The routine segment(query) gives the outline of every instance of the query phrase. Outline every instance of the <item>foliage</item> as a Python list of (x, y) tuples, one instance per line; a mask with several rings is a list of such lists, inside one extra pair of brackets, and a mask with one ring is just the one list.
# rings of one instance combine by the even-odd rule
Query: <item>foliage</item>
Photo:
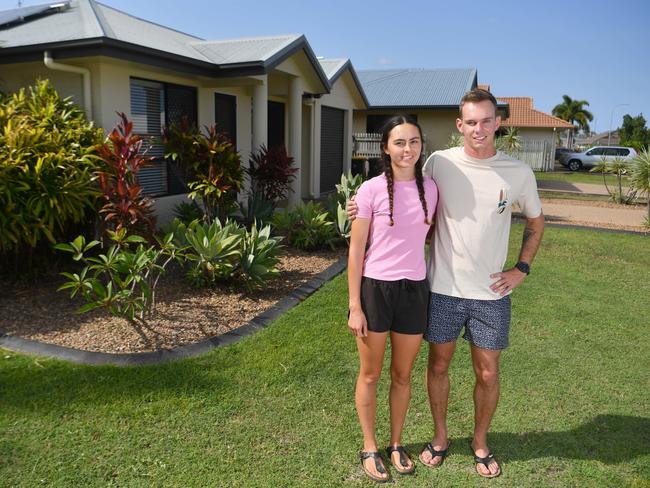
[(446, 145), (445, 148), (448, 149), (456, 147), (462, 147), (464, 144), (464, 137), (458, 132), (452, 132)]
[(249, 290), (255, 285), (260, 286), (264, 285), (267, 281), (278, 276), (279, 272), (277, 266), (279, 259), (280, 243), (281, 237), (271, 237), (271, 227), (268, 225), (260, 229), (254, 222), (250, 230), (244, 230), (244, 234), (242, 239), (241, 256), (239, 264), (239, 276)]
[(203, 213), (199, 207), (197, 206), (196, 202), (181, 202), (174, 206), (173, 212), (175, 217), (186, 224), (203, 217)]
[(99, 161), (94, 155), (94, 148), (101, 141), (102, 131), (86, 120), (83, 111), (72, 103), (70, 98), (62, 99), (46, 79), (10, 95), (0, 95), (0, 254), (13, 251), (17, 263), (26, 251), (30, 257), (37, 245), (45, 242), (54, 243), (66, 237), (72, 225), (87, 222), (98, 205), (98, 194), (94, 179), (95, 172), (101, 167)]
[(164, 132), (165, 156), (180, 162), (192, 179), (187, 184), (190, 191), (188, 197), (202, 201), (205, 212), (205, 220), (209, 222), (218, 217), (224, 218), (242, 186), (244, 176), (239, 155), (230, 141), (224, 134), (217, 132), (216, 126), (205, 127), (204, 133), (186, 123), (179, 126), (174, 126)]
[(310, 202), (306, 203), (302, 203), (291, 209), (275, 213), (273, 220), (273, 226), (282, 234), (286, 237), (288, 243), (293, 246), (301, 249), (310, 250), (321, 248), (328, 246), (333, 248), (337, 238), (337, 234), (333, 222), (328, 219), (328, 213), (317, 203)]
[[(603, 176), (604, 185), (610, 196), (611, 200), (617, 203), (628, 204), (632, 203), (636, 196), (636, 190), (630, 185), (624, 193), (623, 188), (623, 180), (629, 172), (629, 163), (622, 158), (616, 158), (610, 161), (604, 158), (589, 171), (594, 172), (600, 172)], [(614, 175), (616, 178), (616, 188), (610, 188), (605, 177), (606, 174)]]
[(104, 225), (107, 230), (119, 231), (124, 228), (130, 233), (143, 233), (149, 237), (153, 236), (155, 228), (155, 218), (153, 214), (153, 203), (151, 199), (143, 195), (142, 188), (137, 180), (137, 175), (140, 170), (151, 163), (154, 158), (146, 156), (146, 150), (141, 149), (143, 142), (141, 136), (133, 133), (133, 123), (129, 121), (124, 113), (118, 113), (119, 119), (118, 125), (109, 134), (106, 142), (98, 146), (98, 153), (105, 165), (105, 169), (99, 172), (99, 185), (103, 195), (104, 205), (100, 211), (104, 218)]
[(333, 221), (337, 232), (344, 239), (349, 242), (351, 230), (351, 223), (348, 217), (346, 209), (347, 203), (352, 196), (354, 196), (363, 182), (363, 176), (360, 174), (353, 176), (349, 173), (346, 175), (342, 173), (340, 183), (335, 185), (337, 191), (335, 205), (330, 213), (330, 217)]
[(275, 202), (287, 198), (291, 184), (294, 179), (298, 169), (291, 167), (294, 161), (293, 157), (288, 156), (285, 146), (281, 145), (268, 148), (262, 145), (258, 151), (251, 154), (248, 167), (246, 173), (250, 180), (251, 193), (259, 198), (259, 196), (271, 202)]
[(647, 216), (645, 220), (645, 225), (650, 227), (650, 153), (648, 149), (644, 149), (631, 161), (630, 166), (631, 170), (629, 183), (631, 187), (635, 189), (638, 193), (647, 197)]
[(563, 102), (555, 106), (552, 110), (553, 115), (573, 124), (576, 131), (581, 130), (587, 135), (590, 131), (589, 122), (593, 121), (593, 114), (584, 108), (590, 104), (584, 100), (575, 100), (567, 95), (563, 95)]
[(187, 248), (186, 258), (194, 263), (187, 276), (190, 282), (195, 286), (209, 286), (221, 281), (239, 280), (249, 289), (257, 285), (261, 285), (278, 274), (277, 266), (280, 249), (279, 243), (281, 239), (270, 235), (271, 230), (269, 226), (260, 229), (254, 224), (250, 231), (230, 220), (223, 224), (217, 219), (210, 224), (196, 220), (187, 225), (175, 219), (171, 226), (176, 244), (184, 249)]
[(240, 210), (245, 222), (249, 225), (262, 225), (272, 219), (274, 211), (274, 204), (258, 193), (249, 193), (246, 202), (240, 204)]
[(497, 149), (510, 155), (516, 158), (521, 148), (521, 138), (516, 127), (509, 127), (505, 130), (504, 134), (497, 138), (496, 137), (495, 145)]
[(162, 240), (158, 241), (159, 246), (145, 246), (146, 240), (139, 235), (128, 235), (125, 226), (115, 231), (107, 231), (114, 244), (109, 247), (106, 253), (89, 257), (88, 252), (100, 243), (96, 240), (86, 243), (84, 236), (79, 236), (73, 241), (67, 244), (56, 244), (55, 249), (73, 254), (73, 260), (83, 262), (85, 266), (80, 273), (62, 273), (68, 280), (58, 290), (71, 289), (71, 298), (79, 294), (88, 302), (77, 311), (83, 313), (98, 308), (105, 308), (112, 314), (126, 319), (133, 324), (145, 324), (155, 310), (155, 291), (160, 277), (164, 272), (167, 265), (174, 259), (182, 259), (182, 249), (174, 244), (173, 234), (169, 234)]
[(646, 126), (646, 120), (641, 113), (635, 117), (626, 114), (623, 118), (623, 125), (617, 131), (620, 138), (620, 144), (624, 146), (632, 147), (639, 151), (647, 149), (650, 142), (650, 130)]

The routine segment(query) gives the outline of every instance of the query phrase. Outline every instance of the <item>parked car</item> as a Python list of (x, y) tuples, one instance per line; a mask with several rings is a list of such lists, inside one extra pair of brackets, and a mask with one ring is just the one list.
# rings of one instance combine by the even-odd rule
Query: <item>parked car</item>
[(569, 148), (561, 147), (557, 147), (555, 150), (555, 161), (559, 161), (562, 155), (565, 154), (575, 152), (575, 151)]
[(637, 154), (634, 148), (614, 146), (597, 146), (588, 149), (582, 152), (572, 152), (561, 154), (559, 160), (560, 163), (572, 171), (577, 171), (582, 168), (590, 168), (596, 165), (603, 160), (611, 161), (617, 158), (621, 158), (627, 161), (633, 159)]

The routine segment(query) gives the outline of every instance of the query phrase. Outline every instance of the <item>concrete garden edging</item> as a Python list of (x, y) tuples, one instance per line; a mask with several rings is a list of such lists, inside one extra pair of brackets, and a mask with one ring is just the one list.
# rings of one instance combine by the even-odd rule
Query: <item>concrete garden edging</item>
[(347, 256), (342, 256), (339, 260), (307, 282), (291, 292), (285, 297), (247, 323), (226, 333), (203, 340), (199, 342), (175, 348), (141, 353), (129, 353), (123, 354), (86, 351), (7, 335), (0, 330), (0, 347), (16, 352), (45, 356), (81, 364), (96, 365), (137, 366), (151, 364), (158, 364), (203, 354), (219, 346), (233, 344), (257, 331), (266, 327), (278, 317), (303, 301), (344, 270), (347, 264)]

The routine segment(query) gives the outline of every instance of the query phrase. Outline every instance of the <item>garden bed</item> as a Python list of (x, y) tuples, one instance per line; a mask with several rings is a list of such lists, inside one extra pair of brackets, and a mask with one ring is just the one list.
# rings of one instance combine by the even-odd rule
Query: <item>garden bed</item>
[(136, 328), (125, 319), (114, 317), (104, 311), (95, 311), (80, 315), (75, 312), (84, 302), (69, 299), (69, 293), (56, 291), (63, 281), (61, 276), (53, 276), (36, 283), (10, 284), (0, 281), (0, 331), (13, 336), (89, 351), (120, 353), (143, 352), (174, 348), (225, 333), (246, 323), (338, 260), (345, 253), (344, 249), (309, 252), (286, 248), (279, 265), (280, 276), (269, 283), (267, 288), (247, 293), (236, 287), (223, 285), (207, 289), (192, 288), (187, 282), (181, 269), (173, 268), (162, 278), (158, 288), (156, 313), (144, 327)]

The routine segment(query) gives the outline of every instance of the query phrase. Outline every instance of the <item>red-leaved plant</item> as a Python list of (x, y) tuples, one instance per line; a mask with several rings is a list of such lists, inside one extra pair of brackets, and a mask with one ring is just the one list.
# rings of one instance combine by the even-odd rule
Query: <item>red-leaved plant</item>
[(142, 188), (137, 181), (137, 175), (141, 168), (150, 164), (153, 158), (146, 155), (146, 151), (141, 151), (143, 142), (141, 136), (133, 133), (133, 123), (127, 119), (125, 113), (118, 113), (120, 121), (108, 136), (108, 141), (98, 146), (97, 152), (105, 165), (104, 170), (98, 173), (98, 181), (105, 203), (99, 213), (103, 215), (106, 230), (118, 231), (124, 227), (130, 233), (143, 233), (148, 237), (152, 236), (155, 229), (155, 219), (153, 213), (152, 200), (142, 195)]
[(299, 169), (291, 167), (294, 161), (293, 157), (288, 156), (285, 146), (281, 145), (268, 148), (263, 144), (258, 151), (251, 154), (246, 172), (251, 181), (251, 189), (254, 194), (262, 197), (271, 202), (275, 202), (286, 198), (290, 190), (291, 183), (295, 178), (295, 174)]

